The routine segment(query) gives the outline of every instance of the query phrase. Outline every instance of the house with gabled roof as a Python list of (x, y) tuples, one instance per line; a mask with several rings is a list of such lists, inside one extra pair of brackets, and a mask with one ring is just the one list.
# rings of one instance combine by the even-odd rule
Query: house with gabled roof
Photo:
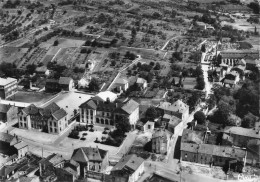
[(74, 86), (73, 79), (69, 77), (60, 77), (59, 79), (59, 83), (58, 81), (61, 90), (70, 91), (72, 90)]
[(56, 103), (52, 103), (43, 108), (41, 108), (37, 107), (33, 104), (23, 109), (18, 112), (18, 116), (19, 128), (28, 129), (32, 129), (41, 131), (45, 131), (49, 133), (58, 134), (60, 134), (67, 128), (68, 124), (67, 113), (64, 109), (59, 107)]
[(116, 78), (115, 85), (115, 89), (120, 92), (123, 91), (124, 91), (128, 90), (129, 86), (129, 81), (125, 78), (118, 78), (117, 80)]
[(137, 181), (144, 172), (144, 159), (140, 157), (138, 157), (134, 154), (130, 155), (128, 155), (124, 157), (112, 168), (111, 173), (111, 180), (114, 182), (119, 182), (123, 181), (128, 182), (133, 182)]
[(177, 117), (183, 121), (186, 121), (184, 120), (188, 119), (189, 115), (189, 106), (180, 100), (178, 100), (172, 104), (168, 102), (166, 102), (160, 103), (159, 107), (158, 108), (162, 109), (164, 112), (164, 114), (173, 115)]
[(84, 177), (87, 175), (87, 171), (91, 171), (101, 173), (106, 169), (109, 164), (108, 159), (108, 151), (97, 148), (99, 147), (94, 148), (90, 147), (80, 147), (82, 148), (75, 149), (72, 155), (71, 159), (79, 163), (80, 167), (80, 175)]

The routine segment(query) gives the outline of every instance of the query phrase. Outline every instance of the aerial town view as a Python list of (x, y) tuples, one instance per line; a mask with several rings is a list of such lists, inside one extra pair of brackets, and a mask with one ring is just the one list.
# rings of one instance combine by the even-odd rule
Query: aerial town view
[(0, 0), (0, 182), (260, 182), (260, 108), (260, 0)]

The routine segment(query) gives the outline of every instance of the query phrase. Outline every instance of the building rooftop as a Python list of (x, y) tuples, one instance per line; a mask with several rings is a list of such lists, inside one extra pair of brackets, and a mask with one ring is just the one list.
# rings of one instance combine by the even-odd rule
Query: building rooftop
[(181, 143), (181, 149), (179, 150), (184, 151), (190, 152), (197, 153), (199, 145), (198, 144), (190, 143)]
[(137, 78), (137, 79), (136, 83), (141, 84), (143, 84), (147, 82), (145, 79), (141, 78)]
[(123, 78), (119, 78), (116, 80), (116, 84), (123, 84), (124, 85), (128, 83), (129, 81), (127, 79)]
[(1, 78), (0, 76), (0, 86), (4, 86), (9, 84), (15, 81), (17, 81), (17, 79), (9, 77), (5, 78)]
[(115, 101), (116, 97), (117, 99), (117, 94), (114, 93), (110, 91), (103, 91), (105, 92), (101, 92), (96, 95), (96, 96), (100, 97), (103, 101), (107, 101), (108, 97), (110, 101), (111, 102)]
[(59, 82), (59, 84), (64, 85), (69, 85), (72, 80), (72, 78), (68, 77), (60, 77)]
[(0, 141), (7, 142), (7, 143), (11, 143), (11, 142), (15, 137), (7, 133), (1, 132), (0, 133)]
[(139, 107), (139, 103), (138, 103), (132, 99), (131, 99), (125, 103), (124, 104), (121, 108), (123, 110), (129, 114), (133, 113), (136, 109), (137, 108)]
[(24, 148), (24, 147), (28, 146), (27, 143), (26, 143), (22, 141), (14, 145), (15, 148), (19, 150), (20, 149)]
[(223, 132), (227, 134), (232, 134), (230, 135), (234, 134), (237, 135), (244, 136), (257, 139), (260, 139), (260, 134), (259, 130), (245, 128), (241, 127), (232, 126), (228, 126), (224, 128), (223, 131)]
[(86, 147), (80, 147), (82, 148), (75, 149), (71, 158), (77, 162), (79, 162), (86, 163), (90, 161), (97, 161), (101, 162), (104, 158), (107, 153), (107, 151), (98, 148)]
[(57, 120), (59, 120), (66, 116), (67, 114), (65, 110), (61, 108), (61, 109), (58, 110), (51, 115), (55, 118), (55, 120), (59, 121)]
[(140, 165), (144, 162), (144, 159), (140, 157), (138, 157), (134, 154), (130, 155), (128, 155), (122, 158), (121, 159), (113, 168), (112, 171), (125, 170), (129, 171), (131, 174), (137, 170)]

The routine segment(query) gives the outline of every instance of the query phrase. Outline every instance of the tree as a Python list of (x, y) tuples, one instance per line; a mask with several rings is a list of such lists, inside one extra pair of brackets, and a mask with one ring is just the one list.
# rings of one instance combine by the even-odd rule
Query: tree
[(128, 119), (124, 116), (118, 116), (115, 121), (116, 125), (117, 134), (120, 134), (118, 135), (123, 136), (125, 133), (130, 131), (131, 130), (131, 126)]
[(204, 53), (206, 52), (206, 48), (205, 44), (202, 44), (201, 48), (201, 52), (205, 52)]
[(35, 73), (36, 67), (36, 65), (32, 64), (28, 65), (26, 67), (26, 72), (31, 75)]
[(59, 43), (59, 41), (57, 40), (55, 40), (53, 46), (57, 46)]
[(100, 87), (99, 89), (99, 83), (97, 79), (95, 78), (91, 79), (91, 80), (89, 84), (89, 86), (88, 86), (90, 91), (99, 91)]
[(135, 28), (132, 28), (131, 33), (132, 38), (134, 39), (136, 36), (137, 32)]
[(258, 2), (252, 2), (247, 6), (252, 9), (255, 14), (259, 14), (260, 8), (260, 6)]
[(206, 119), (206, 118), (205, 114), (201, 111), (197, 111), (194, 115), (194, 121), (195, 119), (198, 123), (199, 124), (204, 124)]
[(251, 113), (249, 111), (249, 113), (245, 115), (242, 121), (241, 126), (245, 128), (253, 128), (255, 126), (255, 122), (257, 122), (257, 117)]
[(147, 119), (152, 120), (152, 121), (160, 116), (161, 114), (159, 110), (153, 106), (152, 106), (150, 107), (146, 110), (146, 111), (145, 115)]
[(154, 70), (160, 70), (161, 66), (160, 63), (157, 62), (154, 68)]
[(204, 79), (202, 74), (201, 76), (197, 77), (197, 81), (196, 79), (197, 83), (198, 84), (194, 87), (199, 90), (203, 90), (205, 88), (205, 84)]

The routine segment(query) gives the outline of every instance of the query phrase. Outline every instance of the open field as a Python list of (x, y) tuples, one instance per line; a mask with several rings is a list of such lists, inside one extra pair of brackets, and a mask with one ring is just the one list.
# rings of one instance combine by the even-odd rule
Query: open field
[(9, 47), (4, 47), (0, 48), (0, 63), (3, 62), (13, 63), (19, 61), (27, 51), (29, 49), (25, 48)]

